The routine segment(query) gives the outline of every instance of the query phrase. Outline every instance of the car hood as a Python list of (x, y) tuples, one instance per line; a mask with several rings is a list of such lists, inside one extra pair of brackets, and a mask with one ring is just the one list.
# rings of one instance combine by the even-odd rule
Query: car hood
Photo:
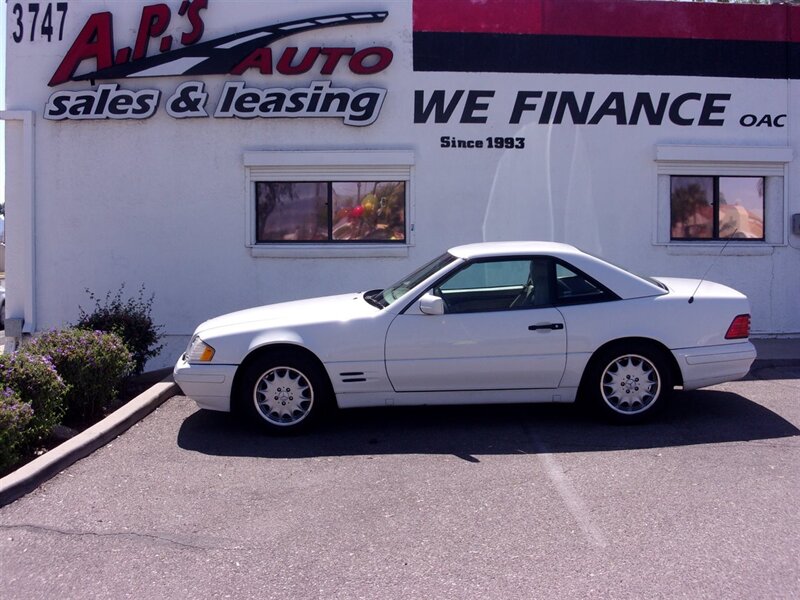
[(263, 329), (270, 326), (285, 327), (318, 323), (347, 321), (355, 318), (375, 315), (380, 310), (365, 301), (362, 293), (345, 294), (287, 302), (262, 306), (226, 314), (204, 322), (197, 328), (196, 333), (201, 335), (220, 330), (242, 330)]

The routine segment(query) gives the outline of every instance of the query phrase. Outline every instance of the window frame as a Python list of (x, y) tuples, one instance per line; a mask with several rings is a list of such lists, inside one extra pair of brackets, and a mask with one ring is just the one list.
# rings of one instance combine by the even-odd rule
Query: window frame
[[(656, 175), (656, 197), (652, 245), (665, 247), (668, 253), (697, 255), (718, 253), (720, 245), (729, 244), (728, 252), (735, 252), (742, 255), (770, 254), (773, 246), (784, 246), (788, 244), (788, 233), (786, 225), (788, 221), (788, 165), (793, 159), (793, 148), (774, 146), (747, 146), (657, 145), (655, 151)], [(671, 239), (671, 176), (764, 177), (764, 240), (731, 238)]]
[[(311, 244), (369, 244), (373, 245), (378, 244), (405, 245), (408, 233), (405, 212), (408, 203), (408, 180), (380, 181), (371, 180), (347, 181), (339, 179), (336, 180), (298, 181), (285, 182), (257, 180), (253, 184), (255, 188), (255, 226), (254, 237), (256, 245), (279, 244), (300, 244), (304, 245)], [(351, 240), (342, 239), (338, 240), (334, 238), (334, 186), (337, 183), (404, 183), (404, 213), (403, 218), (404, 238), (400, 240), (350, 239)], [(259, 220), (258, 197), (258, 184), (273, 184), (271, 183), (306, 184), (325, 184), (326, 224), (325, 232), (328, 239), (322, 240), (309, 239), (305, 240), (283, 240), (279, 239), (269, 240), (259, 240), (258, 225)]]
[[(619, 296), (609, 288), (597, 280), (575, 266), (561, 259), (553, 257), (550, 265), (551, 289), (553, 290), (551, 300), (553, 306), (560, 307), (594, 304), (616, 301), (620, 300)], [(557, 291), (558, 285), (557, 266), (560, 265), (571, 272), (576, 276), (580, 277), (602, 293), (600, 295), (586, 296), (578, 296), (566, 298), (559, 298)]]
[[(499, 256), (481, 257), (465, 260), (439, 277), (406, 307), (407, 309), (417, 302), (422, 295), (429, 293), (436, 295), (435, 291), (445, 283), (465, 270), (473, 266), (483, 264), (499, 262), (506, 262), (539, 259), (548, 259), (551, 257), (534, 255), (510, 255), (506, 256)], [(513, 308), (503, 308), (480, 310), (457, 312), (451, 312), (445, 311), (445, 315), (483, 314), (488, 313), (508, 312), (524, 310), (531, 310), (535, 308), (545, 308), (541, 306), (536, 307), (530, 306), (521, 306)]]
[[(550, 293), (546, 303), (535, 305), (525, 305), (517, 307), (455, 312), (446, 314), (470, 314), (504, 312), (596, 304), (620, 300), (619, 296), (606, 286), (580, 269), (568, 262), (558, 257), (550, 255), (510, 255), (475, 258), (464, 262), (435, 280), (433, 284), (426, 289), (425, 293), (433, 293), (437, 288), (473, 265), (497, 262), (531, 260), (541, 260), (546, 262), (547, 274), (549, 280)], [(584, 279), (601, 292), (601, 295), (569, 298), (559, 298), (556, 292), (558, 284), (556, 269), (557, 265), (564, 267), (574, 274)], [(419, 299), (420, 295), (411, 302), (406, 308), (410, 307)]]
[[(682, 175), (670, 175), (670, 242), (721, 241), (726, 241), (730, 239), (748, 243), (764, 242), (766, 238), (766, 177), (750, 175)], [(763, 191), (762, 200), (762, 237), (758, 238), (720, 237), (720, 214), (721, 210), (720, 195), (720, 179), (735, 179), (761, 179)], [(711, 201), (712, 213), (712, 237), (672, 237), (672, 195), (673, 191), (672, 186), (673, 178), (706, 178), (711, 180), (712, 197)]]
[[(409, 248), (415, 244), (414, 207), (414, 152), (407, 150), (379, 150), (371, 151), (333, 150), (329, 151), (309, 150), (288, 151), (261, 151), (244, 153), (246, 214), (245, 225), (245, 245), (253, 257), (323, 258), (330, 257), (407, 257)], [(261, 181), (272, 182), (294, 182), (381, 181), (405, 181), (405, 241), (328, 240), (324, 241), (277, 241), (257, 242), (256, 183)]]

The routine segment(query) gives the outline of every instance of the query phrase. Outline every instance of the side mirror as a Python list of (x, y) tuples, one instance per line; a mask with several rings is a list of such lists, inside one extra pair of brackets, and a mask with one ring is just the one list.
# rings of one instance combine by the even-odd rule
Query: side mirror
[(427, 292), (420, 298), (419, 305), (420, 310), (423, 314), (430, 315), (443, 315), (445, 311), (444, 308), (444, 300), (440, 297)]

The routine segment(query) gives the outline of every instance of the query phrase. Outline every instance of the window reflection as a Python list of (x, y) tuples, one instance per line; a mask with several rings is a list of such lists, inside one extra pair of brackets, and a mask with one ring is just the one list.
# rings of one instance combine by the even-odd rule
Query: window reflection
[(406, 237), (405, 215), (406, 211), (406, 181), (387, 181), (333, 182), (315, 181), (311, 182), (256, 182), (256, 241), (260, 243), (279, 242), (404, 242)]
[(691, 240), (736, 238), (764, 240), (764, 177), (672, 176), (671, 181), (671, 239), (676, 240), (684, 239)]

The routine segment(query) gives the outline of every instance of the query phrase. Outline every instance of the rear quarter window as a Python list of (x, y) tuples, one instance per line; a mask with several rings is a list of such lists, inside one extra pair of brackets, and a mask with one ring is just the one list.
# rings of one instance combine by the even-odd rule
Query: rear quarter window
[(563, 305), (602, 302), (617, 299), (616, 295), (611, 292), (601, 284), (580, 272), (562, 263), (556, 263), (555, 272), (556, 279), (555, 298), (556, 303)]

